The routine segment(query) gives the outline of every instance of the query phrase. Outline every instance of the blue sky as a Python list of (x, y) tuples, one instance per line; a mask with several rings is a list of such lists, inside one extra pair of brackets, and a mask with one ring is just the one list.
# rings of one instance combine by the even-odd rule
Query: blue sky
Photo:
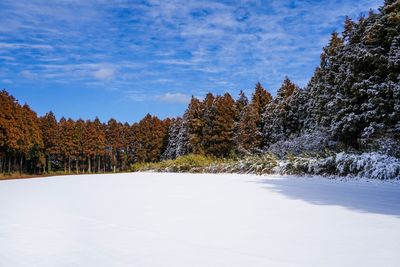
[(0, 0), (0, 88), (5, 88), (23, 103), (27, 102), (41, 116), (51, 109), (58, 118), (65, 117), (92, 119), (98, 116), (103, 122), (112, 117), (125, 122), (139, 121), (147, 112), (162, 117), (182, 115), (192, 94), (201, 97), (210, 91), (217, 94), (228, 92), (236, 97), (241, 88), (250, 96), (256, 82), (260, 81), (273, 95), (286, 75), (302, 87), (306, 85), (319, 61), (319, 56), (332, 31), (341, 31), (344, 18), (348, 15), (355, 18), (371, 9), (375, 9), (382, 5), (383, 0), (308, 0), (296, 1), (288, 0), (252, 1), (150, 0), (146, 1), (102, 0), (68, 1)]

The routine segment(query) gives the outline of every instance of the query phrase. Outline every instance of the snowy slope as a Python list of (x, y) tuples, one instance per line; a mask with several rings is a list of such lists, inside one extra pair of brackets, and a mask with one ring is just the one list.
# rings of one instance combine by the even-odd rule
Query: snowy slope
[(362, 181), (341, 182), (317, 178), (273, 177), (240, 175), (175, 174), (136, 173), (128, 174), (57, 177), (39, 179), (0, 181), (0, 266), (175, 266), (358, 266), (400, 266), (400, 184)]

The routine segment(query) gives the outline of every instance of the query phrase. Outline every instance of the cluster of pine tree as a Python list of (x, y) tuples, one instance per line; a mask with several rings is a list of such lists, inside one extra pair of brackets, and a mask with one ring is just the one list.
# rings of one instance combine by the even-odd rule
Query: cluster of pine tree
[(377, 13), (373, 12), (355, 22), (347, 17), (342, 34), (335, 33), (321, 55), (321, 62), (310, 82), (305, 88), (301, 89), (286, 78), (274, 98), (258, 82), (250, 101), (242, 91), (236, 101), (228, 92), (221, 96), (209, 93), (202, 101), (193, 96), (184, 115), (178, 118), (161, 120), (154, 116), (148, 115), (139, 122), (132, 125), (120, 123), (113, 119), (104, 124), (97, 119), (93, 121), (62, 119), (58, 122), (51, 112), (40, 118), (26, 105), (22, 106), (4, 90), (0, 94), (0, 172), (24, 171), (29, 172), (45, 172), (53, 170), (81, 173), (116, 171), (126, 170), (134, 162), (153, 162), (165, 159), (172, 159), (189, 153), (223, 157), (261, 153), (279, 147), (291, 147), (301, 151), (311, 147), (318, 150), (331, 149), (376, 150), (381, 149), (399, 156), (400, 144), (400, 0), (387, 0)]

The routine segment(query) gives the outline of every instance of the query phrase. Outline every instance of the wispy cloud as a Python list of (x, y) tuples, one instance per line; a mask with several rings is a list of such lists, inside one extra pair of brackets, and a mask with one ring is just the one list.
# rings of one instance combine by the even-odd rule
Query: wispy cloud
[(20, 72), (20, 75), (25, 78), (31, 79), (35, 77), (36, 75), (29, 70), (24, 70)]
[(20, 43), (1, 43), (0, 41), (0, 50), (11, 49), (31, 49), (48, 50), (52, 50), (53, 48), (52, 46), (43, 44), (38, 44)]
[(2, 79), (1, 82), (5, 84), (12, 84), (13, 82), (11, 80), (7, 79)]
[(125, 91), (124, 94), (124, 98), (134, 102), (142, 102), (146, 101), (157, 102), (172, 104), (186, 104), (190, 102), (191, 96), (183, 93), (175, 92), (166, 92), (161, 94), (145, 93), (141, 90), (137, 91)]
[(147, 96), (147, 95), (141, 92), (135, 91), (128, 91), (126, 92), (125, 93), (125, 97), (131, 101), (138, 102), (142, 102), (146, 100)]
[(191, 96), (190, 95), (186, 95), (182, 93), (170, 93), (168, 92), (162, 95), (158, 96), (157, 96), (154, 98), (162, 102), (171, 103), (183, 103), (185, 104), (190, 102)]
[(108, 67), (104, 67), (106, 68), (101, 68), (98, 70), (94, 72), (94, 76), (99, 79), (104, 80), (109, 79), (113, 77), (115, 73), (115, 69)]

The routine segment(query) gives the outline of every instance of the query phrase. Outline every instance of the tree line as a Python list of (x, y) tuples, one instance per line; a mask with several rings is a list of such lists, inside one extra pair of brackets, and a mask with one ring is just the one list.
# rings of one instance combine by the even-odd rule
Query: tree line
[(99, 119), (91, 120), (76, 120), (61, 118), (58, 122), (52, 111), (40, 117), (26, 105), (20, 105), (13, 96), (4, 90), (0, 94), (0, 172), (7, 173), (17, 172), (40, 173), (59, 171), (67, 173), (90, 173), (113, 172), (127, 170), (132, 162), (153, 161), (158, 160), (166, 141), (167, 131), (170, 119), (161, 120), (154, 116), (147, 115), (139, 122), (132, 125), (119, 123), (115, 119), (111, 119), (106, 123), (101, 123)]
[(16, 99), (4, 90), (0, 94), (0, 172), (45, 172), (60, 171), (71, 173), (113, 172), (127, 170), (133, 162), (153, 162), (165, 159), (172, 159), (189, 153), (220, 157), (239, 156), (270, 151), (286, 153), (310, 152), (317, 153), (326, 150), (377, 150), (399, 156), (400, 148), (400, 1), (387, 0), (377, 13), (371, 11), (366, 17), (362, 16), (356, 22), (346, 17), (343, 33), (333, 33), (328, 45), (323, 50), (320, 63), (306, 88), (300, 88), (286, 77), (274, 98), (259, 82), (249, 100), (242, 90), (236, 100), (228, 93), (221, 95), (207, 94), (204, 99), (192, 98), (183, 117), (161, 120), (155, 116), (147, 115), (140, 121), (131, 125), (111, 119), (105, 124), (97, 119), (84, 121), (62, 118), (58, 121), (52, 112), (40, 117), (26, 105), (20, 105)]

